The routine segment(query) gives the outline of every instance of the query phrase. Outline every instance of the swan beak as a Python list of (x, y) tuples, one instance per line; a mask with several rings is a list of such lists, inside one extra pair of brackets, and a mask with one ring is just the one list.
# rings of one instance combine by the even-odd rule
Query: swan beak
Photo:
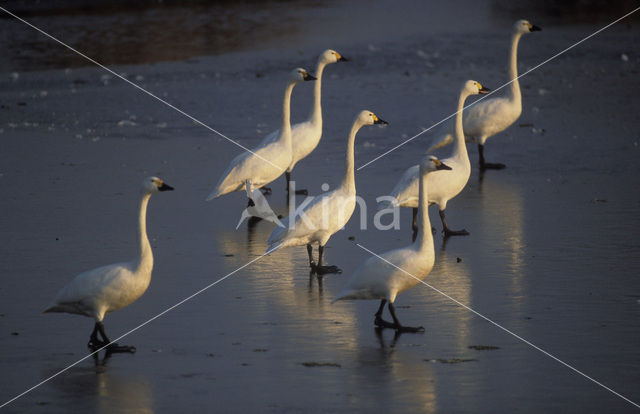
[(542, 30), (539, 26), (533, 25), (531, 25), (530, 30), (530, 32), (537, 31), (542, 31)]
[(377, 124), (388, 125), (388, 122), (376, 116), (376, 119), (374, 120), (374, 124)]
[(482, 87), (479, 91), (480, 94), (486, 94), (491, 91), (489, 90), (491, 89), (484, 87)]
[(340, 62), (348, 62), (349, 60), (343, 56), (341, 55), (340, 55), (337, 61)]
[(303, 77), (303, 80), (306, 81), (310, 81), (317, 80), (317, 78), (313, 76), (306, 72), (305, 73)]
[(452, 168), (448, 166), (439, 160), (434, 160), (434, 162), (436, 166), (436, 170), (452, 170)]
[(170, 186), (163, 182), (161, 186), (158, 189), (158, 191), (173, 191), (174, 189), (174, 188)]

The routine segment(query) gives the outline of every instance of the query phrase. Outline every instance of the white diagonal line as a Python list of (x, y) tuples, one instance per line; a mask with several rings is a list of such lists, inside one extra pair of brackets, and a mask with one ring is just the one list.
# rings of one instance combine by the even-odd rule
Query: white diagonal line
[(275, 248), (271, 249), (240, 267), (227, 274), (189, 296), (185, 298), (149, 319), (141, 324), (128, 331), (109, 343), (78, 360), (26, 390), (0, 405), (0, 409), (6, 406), (28, 393), (32, 391), (90, 357), (98, 353), (107, 347), (141, 328), (193, 298), (219, 283), (241, 270), (266, 256), (281, 246), (279, 243)]
[(554, 59), (570, 50), (596, 35), (629, 16), (638, 11), (640, 7), (639, 7), (601, 28), (595, 32), (589, 35), (547, 59), (513, 79), (499, 87), (484, 95), (472, 103), (466, 106), (461, 110), (450, 115), (433, 125), (399, 144), (358, 168), (357, 171), (362, 169), (406, 144), (456, 115), (466, 109), (474, 105), (515, 81), (544, 65)]
[(537, 350), (591, 381), (619, 397), (638, 408), (640, 408), (640, 405), (636, 403), (598, 381), (546, 351), (487, 317), (464, 304), (449, 295), (403, 269), (370, 250), (358, 243), (357, 246), (399, 270), (438, 293), (462, 307), (478, 316), (516, 338), (521, 341)]
[(187, 113), (137, 84), (122, 76), (111, 69), (105, 66), (88, 56), (75, 49), (57, 38), (30, 23), (4, 8), (0, 5), (0, 10), (1, 10), (18, 20), (65, 47), (108, 72), (119, 78), (141, 91), (169, 107), (207, 129), (255, 156), (277, 168), (280, 169), (280, 167), (269, 160), (261, 156), (234, 140), (230, 138), (191, 115)]

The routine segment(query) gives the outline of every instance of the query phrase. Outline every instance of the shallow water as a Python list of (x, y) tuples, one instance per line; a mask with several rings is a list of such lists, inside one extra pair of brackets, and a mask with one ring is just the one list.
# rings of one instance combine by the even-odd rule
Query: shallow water
[[(344, 270), (344, 274), (310, 278), (305, 247), (285, 249), (259, 259), (118, 342), (137, 346), (136, 355), (114, 355), (105, 361), (84, 360), (5, 407), (5, 412), (174, 412), (178, 410), (303, 412), (392, 411), (425, 412), (624, 412), (633, 406), (423, 284), (398, 296), (398, 317), (407, 325), (424, 325), (426, 333), (415, 335), (376, 331), (372, 325), (377, 302), (330, 302), (351, 272), (369, 255), (355, 243), (378, 253), (410, 243), (410, 211), (402, 211), (400, 230), (382, 232), (372, 227), (376, 197), (389, 191), (405, 168), (417, 162), (429, 142), (429, 132), (356, 173), (358, 192), (368, 203), (368, 230), (360, 230), (358, 213), (328, 244), (327, 259)], [(6, 401), (84, 357), (92, 320), (75, 316), (39, 314), (61, 286), (82, 270), (127, 258), (134, 250), (135, 195), (140, 178), (153, 174), (163, 178), (177, 190), (152, 197), (147, 222), (156, 260), (151, 287), (137, 303), (104, 319), (107, 331), (114, 339), (263, 254), (272, 223), (234, 229), (246, 200), (239, 193), (208, 203), (203, 201), (238, 148), (97, 68), (7, 60), (1, 74), (0, 233), (2, 238), (0, 304), (0, 402)], [(640, 282), (638, 124), (639, 31), (634, 26), (619, 26), (598, 36), (522, 79), (524, 111), (516, 125), (487, 142), (486, 158), (507, 163), (507, 169), (478, 175), (476, 147), (468, 146), (474, 168), (467, 188), (449, 204), (446, 215), (452, 227), (465, 227), (472, 235), (445, 240), (436, 234), (436, 266), (425, 282), (637, 403), (640, 374)], [(229, 48), (185, 61), (116, 67), (121, 73), (249, 147), (278, 125), (283, 73), (299, 64), (312, 69), (318, 52), (331, 46), (352, 60), (326, 68), (323, 89), (325, 128), (321, 146), (294, 170), (293, 178), (317, 195), (323, 183), (335, 184), (342, 167), (347, 128), (357, 111), (366, 107), (391, 123), (387, 128), (362, 128), (355, 143), (357, 167), (450, 114), (455, 109), (457, 87), (470, 76), (494, 89), (504, 82), (507, 36), (495, 16), (480, 24), (477, 36), (466, 35), (474, 27), (449, 21), (424, 28), (413, 19), (396, 33), (391, 24), (380, 29), (387, 37), (367, 38), (367, 29), (346, 38), (345, 16), (325, 41), (317, 34), (288, 47)], [(592, 32), (597, 26), (548, 26), (536, 20), (545, 30), (525, 37), (519, 46), (521, 72)], [(312, 13), (294, 7), (293, 21), (317, 24), (358, 7), (327, 3)], [(311, 87), (302, 84), (294, 90), (293, 120), (302, 119), (309, 106)], [(278, 179), (268, 200), (277, 212), (285, 214), (284, 179)], [(35, 36), (26, 28), (14, 24), (12, 36)], [(388, 19), (394, 23), (409, 13), (404, 9)], [(42, 19), (63, 26), (64, 16)], [(431, 209), (432, 224), (440, 230), (437, 212)]]

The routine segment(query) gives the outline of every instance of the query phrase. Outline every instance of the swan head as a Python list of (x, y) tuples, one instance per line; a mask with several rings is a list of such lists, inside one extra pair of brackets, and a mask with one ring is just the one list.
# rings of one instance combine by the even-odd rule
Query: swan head
[(463, 86), (463, 90), (467, 92), (468, 95), (486, 94), (491, 90), (487, 88), (482, 86), (479, 82), (472, 80), (467, 80)]
[(436, 157), (432, 155), (427, 155), (422, 159), (420, 167), (422, 174), (440, 170), (452, 170), (452, 168), (448, 166), (441, 161)]
[(291, 72), (290, 77), (290, 81), (294, 83), (305, 81), (309, 81), (316, 80), (316, 78), (309, 74), (308, 71), (303, 68), (296, 68)]
[(320, 56), (320, 61), (326, 64), (348, 61), (348, 59), (347, 59), (339, 53), (333, 50), (329, 49), (323, 52)]
[(380, 118), (372, 112), (367, 110), (363, 110), (356, 116), (356, 121), (362, 125), (373, 125), (375, 124), (388, 125), (388, 123)]
[(513, 28), (513, 33), (522, 34), (523, 34), (535, 31), (541, 31), (541, 28), (532, 24), (527, 20), (522, 19), (514, 23)]
[(142, 192), (148, 194), (152, 194), (157, 192), (168, 191), (174, 190), (172, 189), (174, 188), (168, 185), (161, 179), (157, 177), (152, 176), (144, 179), (142, 185)]

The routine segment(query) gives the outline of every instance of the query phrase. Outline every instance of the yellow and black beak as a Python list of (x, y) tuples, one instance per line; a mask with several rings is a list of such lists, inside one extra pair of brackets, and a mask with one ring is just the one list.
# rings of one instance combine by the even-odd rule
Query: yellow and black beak
[(338, 55), (338, 60), (336, 61), (341, 62), (345, 62), (349, 61), (348, 59), (341, 55)]
[(311, 75), (307, 72), (305, 72), (303, 76), (303, 80), (306, 81), (310, 81), (317, 80), (317, 78)]
[(377, 124), (388, 125), (388, 122), (387, 122), (380, 118), (375, 115), (374, 116), (374, 124)]
[(479, 91), (480, 94), (486, 94), (491, 91), (490, 89), (483, 86), (482, 85)]
[(448, 166), (439, 160), (435, 159), (434, 161), (436, 168), (436, 170), (452, 170), (452, 168)]
[(174, 188), (170, 186), (163, 182), (159, 188), (158, 186), (158, 191), (173, 191), (174, 189)]
[(536, 31), (540, 31), (542, 30), (539, 26), (533, 25), (529, 26), (530, 32)]

